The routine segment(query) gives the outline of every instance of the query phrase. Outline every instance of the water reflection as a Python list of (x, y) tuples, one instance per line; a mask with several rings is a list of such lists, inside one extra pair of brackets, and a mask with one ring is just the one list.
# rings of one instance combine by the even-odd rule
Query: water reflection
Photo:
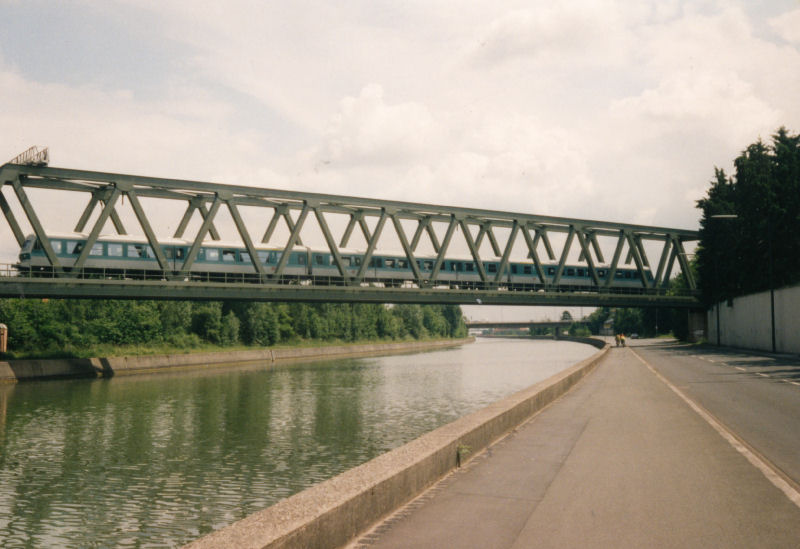
[(207, 373), (166, 374), (157, 376), (28, 383), (0, 386), (0, 544), (4, 547), (59, 547), (177, 545), (234, 521), (535, 382), (593, 353), (593, 348), (572, 343), (491, 340), (455, 349), (422, 354), (345, 360), (271, 368), (262, 365)]

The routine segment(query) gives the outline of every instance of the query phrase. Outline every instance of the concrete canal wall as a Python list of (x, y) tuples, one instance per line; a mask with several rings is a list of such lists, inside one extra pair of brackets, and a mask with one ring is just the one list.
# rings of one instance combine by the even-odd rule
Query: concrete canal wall
[(264, 362), (271, 363), (386, 354), (411, 352), (450, 347), (473, 342), (474, 338), (444, 340), (325, 346), (321, 347), (261, 349), (207, 353), (192, 353), (168, 355), (129, 356), (83, 359), (49, 359), (13, 360), (0, 363), (0, 382), (13, 382), (27, 380), (53, 378), (90, 377), (150, 373), (185, 369), (216, 368), (227, 365)]
[(592, 344), (603, 348), (591, 357), (566, 370), (496, 403), (433, 431), (409, 443), (322, 483), (294, 495), (270, 507), (187, 545), (191, 549), (229, 548), (327, 548), (343, 546), (380, 519), (408, 502), (458, 466), (459, 454), (466, 460), (503, 436), (566, 392), (593, 369), (610, 347), (604, 342), (593, 339)]

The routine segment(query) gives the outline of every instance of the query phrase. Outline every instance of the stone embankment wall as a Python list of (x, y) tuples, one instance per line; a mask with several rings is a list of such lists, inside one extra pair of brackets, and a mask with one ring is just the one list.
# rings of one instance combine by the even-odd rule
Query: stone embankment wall
[[(720, 345), (768, 351), (772, 351), (772, 330), (770, 292), (769, 291), (736, 298), (731, 301), (719, 303), (719, 341)], [(775, 290), (774, 308), (775, 320), (775, 352), (800, 354), (800, 285)], [(707, 340), (712, 344), (717, 344), (717, 306), (710, 308), (707, 314), (708, 335)]]
[(592, 344), (603, 348), (591, 357), (566, 370), (509, 397), (442, 427), (357, 467), (281, 501), (270, 507), (187, 545), (191, 549), (228, 548), (318, 548), (343, 546), (379, 520), (408, 502), (458, 466), (459, 461), (473, 456), (503, 436), (562, 395), (590, 372), (611, 347), (604, 342), (593, 339)]
[(261, 349), (207, 353), (193, 353), (166, 355), (127, 356), (84, 359), (71, 359), (13, 360), (0, 363), (0, 382), (12, 382), (26, 380), (51, 378), (90, 377), (149, 373), (187, 369), (218, 368), (222, 366), (249, 363), (271, 363), (291, 361), (302, 361), (353, 356), (361, 356), (411, 352), (455, 346), (472, 342), (474, 338), (444, 340), (326, 346), (321, 347)]

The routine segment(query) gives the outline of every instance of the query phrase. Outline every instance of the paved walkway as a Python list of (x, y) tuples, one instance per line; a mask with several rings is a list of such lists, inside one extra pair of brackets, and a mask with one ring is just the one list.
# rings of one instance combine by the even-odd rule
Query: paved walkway
[(800, 509), (647, 368), (632, 349), (612, 349), (598, 369), (568, 394), (492, 448), (475, 459), (355, 543), (356, 547), (385, 548), (465, 548), (600, 547), (605, 548), (684, 547), (800, 547)]

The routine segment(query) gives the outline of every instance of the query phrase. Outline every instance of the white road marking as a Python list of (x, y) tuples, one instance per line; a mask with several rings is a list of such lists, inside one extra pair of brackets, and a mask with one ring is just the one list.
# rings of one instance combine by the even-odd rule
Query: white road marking
[(654, 368), (635, 351), (631, 349), (634, 355), (659, 379), (664, 383), (685, 402), (726, 440), (755, 467), (760, 470), (769, 481), (786, 495), (790, 501), (800, 508), (800, 493), (791, 485), (766, 461), (752, 451), (746, 446), (726, 427), (701, 406), (693, 401)]
[(767, 374), (761, 373), (762, 372), (757, 372), (757, 375), (763, 377), (771, 377)]
[(738, 370), (742, 371), (746, 371), (746, 369), (741, 367), (734, 367)]

